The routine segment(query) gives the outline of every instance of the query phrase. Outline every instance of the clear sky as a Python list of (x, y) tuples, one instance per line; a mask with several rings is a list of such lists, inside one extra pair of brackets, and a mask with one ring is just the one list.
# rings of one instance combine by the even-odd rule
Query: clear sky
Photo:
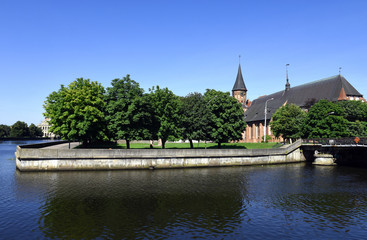
[(338, 74), (338, 69), (342, 66), (342, 73), (353, 86), (366, 97), (367, 93), (367, 0), (361, 0), (228, 0), (224, 1), (208, 0), (127, 1), (91, 0), (35, 1), (1, 0), (0, 5), (0, 79), (1, 83), (0, 102), (0, 124), (11, 125), (19, 120), (37, 124), (43, 119), (43, 102), (50, 93), (59, 89), (61, 84), (67, 85), (79, 77), (88, 78), (108, 88), (112, 79), (121, 78), (128, 74), (146, 90), (153, 86), (167, 87), (177, 95), (184, 96), (191, 92), (204, 92), (208, 88), (224, 91), (231, 91), (236, 78), (240, 54), (243, 77), (248, 90), (248, 97), (252, 100), (260, 96), (282, 90), (285, 84), (285, 64), (289, 63), (289, 76), (291, 87)]

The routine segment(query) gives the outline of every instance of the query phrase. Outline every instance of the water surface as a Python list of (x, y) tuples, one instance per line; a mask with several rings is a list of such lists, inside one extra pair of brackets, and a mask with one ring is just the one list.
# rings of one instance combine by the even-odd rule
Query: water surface
[(5, 141), (0, 143), (0, 239), (186, 239), (190, 238), (217, 239), (364, 239), (367, 232), (367, 170), (358, 168), (314, 166), (304, 164), (240, 167), (158, 170), (59, 172), (16, 172), (14, 154), (17, 144), (25, 143)]

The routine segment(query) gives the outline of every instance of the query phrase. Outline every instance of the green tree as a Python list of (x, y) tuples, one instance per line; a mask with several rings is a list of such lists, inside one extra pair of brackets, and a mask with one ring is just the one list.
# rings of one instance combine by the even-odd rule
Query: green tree
[(340, 101), (336, 103), (338, 105), (342, 108), (343, 108), (345, 113), (344, 116), (348, 121), (353, 122), (358, 121), (362, 121), (366, 122), (367, 120), (367, 104), (363, 102), (359, 101)]
[(147, 101), (145, 97), (143, 99), (143, 89), (139, 87), (139, 84), (130, 78), (130, 75), (127, 76), (121, 79), (116, 79), (112, 80), (111, 87), (107, 89), (106, 102), (107, 100), (107, 118), (109, 131), (113, 134), (113, 139), (125, 139), (126, 141), (127, 148), (130, 148), (130, 140), (150, 139), (151, 135), (148, 127), (152, 124), (151, 104)]
[(310, 108), (306, 118), (304, 130), (304, 137), (309, 138), (316, 138), (345, 137), (349, 136), (348, 129), (348, 120), (344, 119), (345, 111), (338, 104), (331, 102), (327, 100), (321, 100)]
[(349, 132), (349, 136), (354, 137), (367, 137), (367, 122), (362, 122), (358, 120), (357, 120), (354, 122), (349, 121), (348, 124), (347, 131)]
[(277, 110), (272, 117), (272, 121), (270, 124), (272, 130), (275, 136), (278, 137), (282, 136), (285, 140), (287, 139), (291, 139), (293, 140), (302, 137), (302, 130), (306, 117), (306, 113), (298, 106), (294, 104), (287, 104)]
[[(158, 138), (157, 134), (159, 129), (159, 121), (155, 113), (155, 110), (151, 98), (150, 94), (145, 94), (141, 96), (134, 99), (128, 110), (129, 115), (132, 116), (132, 122), (136, 123), (134, 129), (137, 133), (134, 135), (141, 136), (137, 139), (153, 140)], [(153, 145), (150, 146), (153, 148)]]
[(205, 139), (206, 129), (208, 122), (209, 117), (208, 114), (208, 110), (206, 106), (203, 95), (199, 93), (191, 93), (182, 99), (183, 104), (182, 105), (182, 116), (183, 138), (188, 139), (190, 143), (190, 148), (193, 148), (193, 139), (200, 140)]
[(29, 129), (27, 123), (26, 123), (22, 121), (18, 121), (12, 125), (11, 128), (10, 133), (10, 137), (19, 138), (29, 137)]
[(171, 91), (167, 88), (162, 89), (157, 86), (150, 89), (149, 98), (150, 101), (154, 110), (154, 113), (158, 123), (156, 135), (161, 139), (162, 143), (162, 148), (165, 148), (165, 143), (169, 138), (173, 139), (181, 137), (182, 130), (181, 125), (181, 102), (178, 96), (177, 96)]
[(204, 95), (204, 98), (209, 111), (210, 111), (209, 118), (209, 133), (208, 135), (209, 139), (217, 143), (219, 149), (221, 147), (221, 143), (225, 143), (231, 141), (237, 141), (243, 139), (242, 134), (246, 128), (246, 124), (244, 120), (244, 112), (240, 103), (227, 92), (224, 92), (213, 90), (208, 89)]
[(43, 132), (41, 128), (37, 127), (36, 125), (32, 123), (31, 125), (30, 123), (29, 130), (29, 134), (31, 138), (40, 137), (44, 136), (43, 135)]
[(0, 126), (0, 138), (6, 138), (10, 136), (10, 130), (11, 130), (10, 126), (2, 124)]
[(354, 137), (358, 136), (359, 137), (367, 137), (367, 104), (363, 102), (359, 101), (340, 101), (336, 103), (345, 111), (344, 117), (349, 121), (348, 125), (347, 130), (348, 131), (350, 136)]
[(51, 93), (47, 98), (43, 106), (45, 110), (44, 116), (50, 118), (50, 131), (68, 140), (82, 140), (84, 144), (104, 140), (106, 139), (105, 128), (106, 130), (105, 114), (105, 103), (103, 100), (104, 89), (99, 82), (92, 82), (88, 79), (79, 78), (65, 87), (62, 84), (60, 89)]

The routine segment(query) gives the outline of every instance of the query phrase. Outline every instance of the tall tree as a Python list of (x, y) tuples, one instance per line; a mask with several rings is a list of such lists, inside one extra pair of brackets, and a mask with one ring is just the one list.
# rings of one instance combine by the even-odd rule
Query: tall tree
[(31, 138), (40, 137), (44, 136), (43, 135), (43, 132), (41, 128), (37, 127), (36, 125), (32, 123), (31, 125), (30, 123), (29, 130), (29, 134)]
[(205, 102), (210, 112), (209, 123), (209, 138), (214, 142), (218, 143), (218, 148), (221, 148), (221, 143), (225, 143), (231, 141), (237, 141), (243, 139), (242, 135), (246, 128), (246, 124), (244, 120), (244, 112), (240, 103), (227, 92), (223, 92), (214, 90), (210, 90), (208, 89), (204, 95)]
[(336, 103), (345, 111), (344, 117), (349, 121), (347, 129), (348, 132), (351, 137), (367, 137), (367, 104), (361, 101), (340, 101)]
[[(157, 134), (159, 129), (159, 122), (154, 109), (150, 94), (144, 94), (143, 96), (135, 98), (131, 105), (129, 106), (128, 113), (132, 118), (131, 122), (135, 123), (135, 127), (133, 129), (136, 133), (133, 135), (140, 136), (136, 139), (153, 140), (158, 138)], [(153, 146), (151, 143), (151, 149)]]
[(353, 122), (349, 121), (348, 123), (347, 130), (349, 134), (350, 137), (367, 137), (367, 122), (364, 122), (357, 120)]
[(206, 106), (203, 95), (199, 93), (191, 93), (182, 99), (183, 104), (182, 109), (182, 116), (183, 138), (188, 139), (190, 143), (190, 148), (193, 148), (193, 139), (200, 140), (205, 139), (206, 129), (208, 122), (209, 117), (208, 116), (209, 112)]
[(171, 91), (167, 88), (161, 88), (157, 86), (150, 89), (149, 97), (151, 102), (158, 122), (157, 133), (157, 137), (161, 139), (162, 143), (162, 148), (165, 148), (166, 141), (170, 138), (174, 139), (180, 137), (182, 128), (181, 127), (181, 102), (178, 96), (177, 96)]
[(344, 109), (344, 117), (349, 121), (353, 122), (358, 121), (362, 121), (367, 122), (367, 104), (361, 101), (340, 101), (336, 103), (342, 108)]
[(10, 136), (10, 130), (11, 130), (10, 126), (2, 124), (0, 126), (0, 138), (5, 138)]
[(130, 75), (126, 75), (126, 77), (119, 79), (114, 79), (111, 83), (112, 87), (107, 88), (106, 100), (107, 102), (107, 118), (109, 131), (113, 134), (113, 139), (125, 139), (126, 141), (127, 148), (130, 148), (130, 141), (133, 140), (148, 139), (152, 137), (150, 133), (149, 128), (153, 121), (150, 108), (151, 104), (143, 98), (143, 90), (136, 81), (130, 79)]
[(60, 89), (51, 93), (47, 98), (43, 106), (45, 110), (44, 115), (49, 118), (50, 127), (50, 131), (68, 140), (82, 140), (84, 144), (99, 141), (106, 139), (105, 128), (106, 125), (104, 111), (105, 113), (105, 103), (103, 100), (104, 89), (99, 82), (92, 82), (88, 79), (78, 78), (66, 87), (65, 88), (62, 84)]
[(287, 104), (278, 109), (272, 117), (271, 128), (273, 132), (276, 137), (282, 136), (284, 140), (289, 139), (296, 139), (302, 137), (302, 131), (303, 127), (306, 117), (306, 113), (298, 106), (294, 104)]
[(12, 125), (11, 128), (10, 133), (10, 137), (19, 138), (29, 137), (29, 129), (27, 123), (26, 123), (22, 121), (18, 121)]
[(345, 111), (338, 104), (331, 102), (327, 100), (320, 100), (310, 108), (306, 118), (304, 129), (304, 137), (309, 138), (320, 138), (341, 137), (345, 137), (349, 136), (348, 129), (348, 120), (344, 119)]

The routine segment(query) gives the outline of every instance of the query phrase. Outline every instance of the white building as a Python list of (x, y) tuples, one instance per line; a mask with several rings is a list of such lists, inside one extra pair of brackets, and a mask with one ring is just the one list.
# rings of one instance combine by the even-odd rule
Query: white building
[(43, 133), (43, 137), (55, 138), (55, 134), (49, 131), (49, 128), (50, 126), (48, 122), (50, 120), (49, 118), (45, 118), (39, 125), (38, 123), (38, 127), (42, 129)]

